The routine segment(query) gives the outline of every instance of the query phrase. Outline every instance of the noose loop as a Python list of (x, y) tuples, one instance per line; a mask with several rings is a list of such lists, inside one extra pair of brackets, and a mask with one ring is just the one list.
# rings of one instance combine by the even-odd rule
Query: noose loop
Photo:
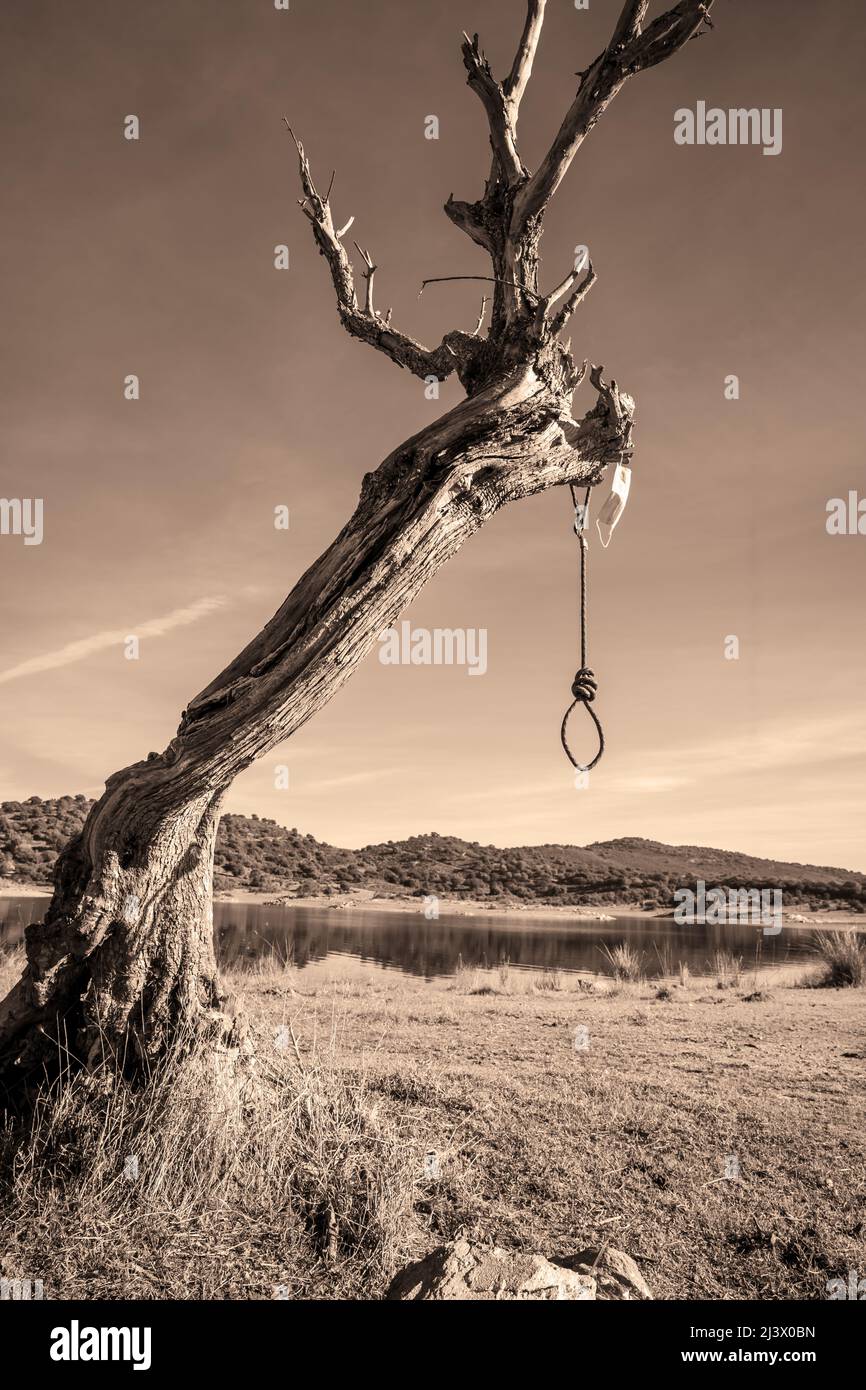
[[(563, 718), (561, 728), (561, 740), (563, 748), (573, 767), (582, 772), (587, 772), (596, 766), (603, 754), (605, 746), (603, 729), (599, 719), (592, 706), (598, 688), (594, 672), (587, 666), (587, 608), (588, 596), (587, 573), (587, 541), (585, 533), (591, 487), (587, 487), (583, 504), (577, 503), (574, 485), (569, 485), (575, 512), (574, 529), (580, 548), (580, 667), (576, 673), (571, 689), (573, 700)], [(568, 744), (567, 727), (571, 714), (578, 705), (583, 705), (595, 725), (599, 741), (598, 751), (590, 763), (581, 763), (575, 758)]]

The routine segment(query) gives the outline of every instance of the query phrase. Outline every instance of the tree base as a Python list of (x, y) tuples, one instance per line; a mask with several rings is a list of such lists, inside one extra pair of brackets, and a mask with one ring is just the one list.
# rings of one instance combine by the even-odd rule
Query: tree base
[(18, 1096), (70, 1072), (120, 1072), (129, 1083), (147, 1077), (167, 1053), (211, 1056), (215, 1073), (224, 1077), (248, 1064), (252, 1051), (245, 1017), (220, 981), (214, 952), (211, 895), (213, 847), (217, 817), (216, 805), (210, 801), (204, 814), (196, 804), (149, 827), (133, 780), (123, 773), (124, 785), (111, 789), (57, 863), (55, 891), (45, 920), (26, 928), (27, 966), (21, 979), (0, 1007), (0, 1086)]

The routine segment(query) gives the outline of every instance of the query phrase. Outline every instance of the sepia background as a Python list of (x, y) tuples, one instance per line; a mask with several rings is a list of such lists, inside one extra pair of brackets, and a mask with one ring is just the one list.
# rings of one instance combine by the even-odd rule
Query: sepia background
[[(234, 784), (227, 809), (268, 816), (343, 846), (432, 830), (497, 843), (580, 842), (630, 835), (864, 869), (863, 577), (866, 537), (826, 535), (826, 501), (866, 487), (862, 455), (862, 64), (866, 19), (854, 0), (718, 0), (715, 32), (626, 86), (584, 145), (547, 218), (543, 268), (547, 287), (563, 278), (578, 243), (590, 246), (599, 279), (572, 325), (575, 352), (603, 365), (638, 401), (631, 501), (608, 552), (592, 545), (590, 653), (609, 750), (585, 791), (576, 791), (557, 736), (575, 666), (576, 551), (567, 496), (560, 490), (504, 510), (450, 563), (406, 614), (415, 626), (488, 628), (488, 673), (480, 680), (457, 668), (381, 666), (374, 654), (315, 721)], [(283, 114), (304, 141), (321, 185), (335, 167), (334, 212), (376, 259), (378, 300), (402, 329), (432, 346), (449, 327), (473, 328), (482, 287), (463, 283), (418, 288), (423, 277), (488, 273), (484, 257), (441, 213), (447, 195), (474, 200), (490, 163), (483, 111), (465, 83), (459, 34), (478, 30), (496, 71), (507, 71), (524, 17), (522, 0), (292, 0), (288, 14), (264, 0), (33, 1), (6, 6), (2, 20), (4, 165), (1, 496), (45, 498), (45, 543), (0, 537), (0, 796), (99, 794), (108, 773), (167, 745), (183, 706), (240, 650), (355, 508), (362, 474), (459, 396), (451, 381), (429, 402), (421, 383), (340, 329), (329, 278), (297, 206), (297, 169)], [(553, 0), (520, 121), (520, 153), (532, 168), (558, 125), (583, 69), (608, 39), (619, 0)], [(784, 108), (783, 150), (675, 146), (673, 111), (696, 104)], [(122, 636), (143, 631), (140, 661), (124, 660)], [(126, 374), (139, 374), (141, 400), (122, 399)], [(140, 141), (122, 138), (126, 114), (140, 116)], [(291, 507), (290, 532), (273, 529), (276, 505)], [(274, 270), (274, 245), (286, 242), (292, 268)], [(740, 376), (740, 401), (724, 400), (727, 374)], [(290, 790), (275, 790), (274, 767), (289, 764)], [(440, 119), (439, 141), (423, 138), (429, 114)], [(729, 634), (740, 638), (740, 660), (724, 659)], [(588, 386), (574, 400), (577, 415), (593, 404)]]

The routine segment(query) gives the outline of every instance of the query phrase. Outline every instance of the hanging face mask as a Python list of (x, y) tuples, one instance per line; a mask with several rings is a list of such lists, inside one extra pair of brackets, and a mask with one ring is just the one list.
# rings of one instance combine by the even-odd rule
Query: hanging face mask
[(611, 491), (601, 507), (597, 520), (597, 527), (602, 546), (606, 548), (609, 544), (612, 533), (624, 510), (629, 494), (631, 478), (631, 468), (620, 463), (616, 468), (612, 482)]

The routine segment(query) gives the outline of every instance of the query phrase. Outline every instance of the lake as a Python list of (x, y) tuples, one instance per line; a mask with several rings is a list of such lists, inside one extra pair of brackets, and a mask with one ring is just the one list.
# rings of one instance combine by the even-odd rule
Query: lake
[[(635, 915), (604, 923), (577, 919), (522, 920), (503, 913), (469, 917), (444, 913), (435, 921), (425, 920), (422, 911), (384, 912), (220, 902), (214, 908), (216, 947), (222, 965), (273, 955), (302, 969), (328, 962), (329, 969), (348, 959), (433, 980), (454, 974), (458, 966), (493, 967), (506, 960), (516, 969), (534, 971), (556, 968), (568, 972), (605, 973), (601, 947), (625, 942), (644, 954), (644, 972), (651, 977), (665, 974), (657, 954), (668, 952), (675, 968), (682, 960), (694, 975), (708, 972), (715, 951), (722, 949), (743, 957), (744, 967), (760, 969), (805, 959), (809, 955), (808, 932), (785, 926), (779, 936), (763, 936), (761, 928), (743, 924), (689, 926)], [(25, 925), (42, 917), (50, 900), (45, 898), (0, 898), (0, 944), (11, 945), (21, 939)]]

